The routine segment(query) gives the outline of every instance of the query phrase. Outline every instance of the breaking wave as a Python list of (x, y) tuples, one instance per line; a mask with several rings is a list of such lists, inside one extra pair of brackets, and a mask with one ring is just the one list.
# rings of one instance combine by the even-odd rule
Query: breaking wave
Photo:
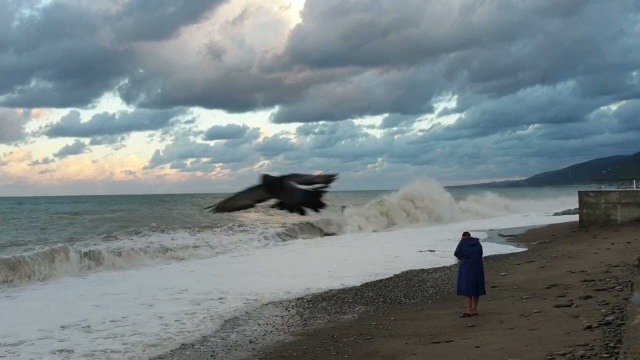
[(347, 208), (340, 218), (330, 220), (326, 219), (313, 223), (327, 233), (364, 232), (373, 232), (389, 230), (413, 226), (423, 226), (497, 217), (501, 216), (534, 212), (539, 213), (544, 213), (567, 209), (577, 205), (577, 197), (550, 197), (535, 199), (511, 199), (488, 191), (470, 194), (457, 199), (441, 185), (434, 181), (421, 181), (406, 186), (398, 191), (372, 201), (361, 207)]
[(300, 238), (323, 236), (311, 226), (301, 226), (298, 230), (282, 229), (259, 225), (241, 225), (235, 224), (218, 229), (192, 229), (188, 230), (162, 229), (151, 232), (139, 231), (122, 234), (111, 234), (103, 236), (100, 243), (86, 244), (63, 245), (40, 248), (30, 252), (0, 258), (0, 285), (18, 285), (35, 281), (42, 281), (94, 272), (126, 269), (192, 259), (200, 259), (238, 251), (244, 249), (269, 246), (284, 241)]
[(512, 199), (487, 191), (456, 198), (436, 181), (422, 181), (410, 185), (358, 207), (348, 207), (340, 214), (325, 213), (320, 217), (303, 222), (277, 225), (243, 224), (233, 224), (220, 228), (174, 229), (167, 228), (106, 235), (93, 244), (80, 243), (42, 248), (26, 253), (0, 258), (0, 284), (16, 285), (102, 271), (119, 270), (185, 260), (206, 258), (251, 248), (273, 246), (284, 241), (315, 238), (353, 232), (372, 232), (385, 231), (414, 226), (425, 226), (529, 212), (544, 213), (575, 207), (577, 199), (570, 197), (552, 197), (537, 199)]

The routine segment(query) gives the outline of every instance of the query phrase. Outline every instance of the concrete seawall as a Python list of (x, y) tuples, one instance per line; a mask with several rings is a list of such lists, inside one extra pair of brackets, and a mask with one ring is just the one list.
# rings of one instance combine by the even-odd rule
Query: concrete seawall
[(584, 227), (606, 225), (614, 225), (627, 223), (640, 222), (640, 189), (636, 190), (610, 190), (578, 191), (579, 203), (579, 226)]

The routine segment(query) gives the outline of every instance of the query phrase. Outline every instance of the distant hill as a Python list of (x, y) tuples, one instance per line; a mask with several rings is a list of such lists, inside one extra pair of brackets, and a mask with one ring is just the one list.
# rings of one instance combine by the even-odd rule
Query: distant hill
[(620, 181), (632, 179), (640, 180), (640, 152), (630, 155), (619, 155), (600, 158), (572, 165), (562, 169), (544, 172), (532, 176), (522, 180), (512, 180), (472, 185), (470, 186), (485, 187), (529, 187), (550, 186), (573, 185), (586, 185)]

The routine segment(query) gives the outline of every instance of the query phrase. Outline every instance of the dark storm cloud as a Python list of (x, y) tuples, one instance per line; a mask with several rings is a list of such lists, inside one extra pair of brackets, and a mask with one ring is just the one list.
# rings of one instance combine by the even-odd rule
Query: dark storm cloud
[(572, 84), (561, 84), (552, 88), (539, 86), (527, 88), (516, 93), (495, 99), (487, 98), (482, 102), (466, 110), (455, 123), (445, 128), (449, 135), (443, 134), (445, 138), (453, 136), (458, 137), (467, 137), (487, 135), (497, 132), (523, 130), (532, 125), (562, 123), (578, 123), (584, 121), (586, 116), (601, 107), (610, 103), (611, 99), (599, 98), (588, 99), (576, 96), (576, 87)]
[[(303, 21), (291, 32), (284, 53), (269, 60), (268, 64), (274, 66), (304, 65), (312, 68), (353, 66), (372, 67), (414, 65), (466, 50), (486, 48), (502, 44), (526, 44), (536, 40), (551, 40), (558, 37), (549, 26), (570, 26), (567, 22), (577, 18), (578, 32), (585, 30), (587, 26), (596, 25), (594, 19), (583, 16), (586, 7), (599, 7), (596, 11), (605, 16), (612, 11), (606, 11), (610, 6), (609, 2), (564, 0), (556, 1), (475, 1), (471, 2), (435, 0), (431, 1), (407, 0), (400, 2), (386, 2), (377, 0), (354, 2), (346, 2), (338, 0), (308, 0), (302, 13)], [(613, 6), (615, 14), (620, 15), (621, 6)], [(527, 50), (522, 46), (513, 51)], [(627, 1), (626, 8), (632, 7)]]
[[(203, 50), (196, 59), (182, 60), (173, 54), (181, 47), (166, 39), (175, 39), (184, 27), (204, 20), (226, 1), (163, 1), (141, 0), (115, 4), (105, 1), (90, 2), (54, 1), (35, 10), (33, 2), (9, 1), (2, 15), (0, 43), (0, 103), (12, 106), (86, 106), (106, 92), (115, 89), (125, 102), (134, 106), (154, 108), (197, 106), (242, 112), (279, 106), (271, 120), (278, 123), (334, 121), (389, 114), (416, 118), (433, 112), (435, 102), (443, 95), (458, 95), (457, 112), (476, 111), (464, 117), (469, 126), (483, 126), (494, 121), (503, 124), (506, 120), (488, 101), (499, 107), (518, 94), (574, 83), (573, 103), (558, 101), (557, 121), (580, 120), (590, 108), (585, 103), (597, 104), (639, 98), (638, 72), (640, 61), (639, 7), (636, 1), (563, 0), (485, 1), (405, 0), (401, 2), (368, 1), (308, 0), (302, 13), (303, 21), (290, 31), (276, 12), (257, 5), (240, 11), (209, 38), (195, 40)], [(525, 125), (550, 121), (549, 114), (530, 113), (516, 120)], [(260, 42), (262, 35), (287, 39), (282, 52), (275, 51), (278, 41)], [(390, 117), (381, 126), (388, 130), (393, 125), (409, 125)], [(577, 101), (580, 109), (570, 112)], [(207, 49), (215, 47), (215, 57)]]
[(358, 161), (364, 164), (369, 164), (376, 161), (386, 153), (392, 144), (392, 139), (388, 137), (377, 137), (365, 131), (365, 126), (357, 124), (352, 121), (306, 124), (299, 126), (296, 130), (296, 143), (297, 151), (284, 153), (284, 159), (291, 161), (304, 161), (309, 158), (326, 159), (333, 161), (347, 162)]
[(29, 118), (22, 114), (12, 109), (8, 109), (0, 108), (0, 144), (7, 144), (22, 140), (26, 135), (24, 127)]
[(251, 162), (253, 154), (247, 146), (242, 146), (230, 151), (221, 143), (211, 144), (194, 141), (187, 137), (175, 138), (172, 143), (168, 144), (161, 150), (156, 150), (145, 168), (150, 169), (169, 164), (175, 163), (174, 168), (179, 169), (185, 169), (186, 160), (200, 160), (208, 162), (209, 164), (243, 162)]
[(116, 3), (104, 0), (87, 2), (54, 0), (42, 6), (39, 1), (8, 0), (4, 2), (0, 25), (0, 104), (12, 107), (83, 107), (92, 103), (105, 93), (111, 91), (133, 73), (147, 65), (138, 62), (134, 46), (136, 41), (160, 41), (173, 37), (183, 26), (192, 24), (225, 1), (208, 0), (178, 1), (133, 0)]
[(272, 136), (264, 138), (254, 146), (254, 149), (262, 155), (266, 157), (273, 157), (281, 155), (287, 152), (293, 151), (300, 150), (298, 146), (287, 136), (284, 134), (277, 134)]
[[(508, 96), (537, 87), (553, 87), (573, 80), (577, 86), (575, 96), (588, 103), (591, 99), (615, 101), (640, 96), (637, 75), (640, 62), (639, 9), (634, 1), (609, 2), (599, 1), (488, 1), (482, 2), (404, 1), (402, 5), (377, 1), (355, 2), (309, 0), (302, 14), (304, 21), (293, 30), (283, 53), (271, 57), (263, 66), (278, 69), (301, 67), (311, 69), (360, 68), (362, 72), (341, 82), (333, 82), (309, 89), (302, 101), (282, 108), (272, 119), (276, 122), (298, 122), (339, 119), (388, 113), (409, 114), (427, 113), (433, 97), (450, 92), (464, 94), (469, 99), (479, 94), (482, 99)], [(356, 88), (357, 79), (368, 72), (376, 75)], [(459, 104), (458, 110), (463, 111), (476, 106), (478, 102)], [(386, 79), (392, 71), (400, 72), (395, 83)], [(417, 77), (423, 88), (407, 86)], [(533, 123), (538, 121), (535, 112), (527, 119)], [(483, 124), (492, 121), (491, 117), (482, 117)], [(399, 105), (393, 98), (407, 101)]]
[(209, 160), (194, 159), (189, 161), (185, 161), (181, 160), (172, 162), (169, 167), (170, 169), (179, 170), (182, 172), (209, 172), (213, 171), (219, 167), (218, 165)]
[[(471, 11), (460, 11), (460, 18), (452, 21), (452, 14), (457, 2), (408, 0), (400, 2), (369, 1), (349, 2), (334, 0), (308, 0), (302, 13), (303, 21), (290, 34), (284, 53), (263, 65), (284, 68), (300, 64), (313, 68), (353, 66), (371, 67), (415, 64), (438, 55), (452, 52), (478, 43), (487, 29), (480, 30), (481, 24), (471, 22)], [(462, 8), (472, 8), (471, 4)], [(486, 24), (489, 28), (493, 24)]]
[(389, 113), (416, 115), (424, 114), (433, 112), (432, 99), (444, 89), (445, 84), (435, 68), (428, 66), (424, 66), (408, 70), (391, 70), (383, 72), (371, 70), (341, 81), (331, 82), (315, 86), (304, 92), (300, 100), (293, 104), (282, 106), (270, 117), (274, 123), (300, 123), (322, 121), (335, 121)]
[(417, 119), (416, 116), (405, 115), (397, 114), (389, 114), (383, 118), (378, 128), (383, 130), (401, 127), (410, 127), (414, 124)]
[(375, 163), (380, 159), (384, 158), (386, 155), (395, 145), (393, 137), (386, 134), (379, 136), (374, 135), (366, 131), (367, 127), (358, 124), (352, 121), (343, 121), (345, 122), (322, 124), (317, 125), (314, 135), (306, 139), (306, 143), (314, 156), (329, 159), (335, 159), (342, 162), (361, 162), (366, 165)]
[(249, 129), (247, 125), (228, 124), (223, 126), (219, 125), (215, 125), (210, 128), (205, 132), (204, 136), (204, 140), (211, 141), (217, 140), (221, 140), (236, 139), (241, 138), (246, 134)]
[(636, 99), (627, 101), (619, 106), (616, 110), (614, 110), (613, 114), (622, 130), (627, 130), (640, 131), (640, 100)]
[(122, 142), (126, 140), (127, 136), (125, 135), (103, 135), (105, 136), (100, 136), (92, 137), (89, 143), (89, 145), (115, 145), (119, 146)]
[[(251, 128), (241, 139), (230, 139), (213, 144), (197, 142), (188, 137), (176, 138), (162, 149), (156, 150), (149, 162), (147, 168), (169, 165), (169, 168), (186, 172), (212, 170), (211, 164), (230, 170), (237, 170), (251, 167), (262, 160), (273, 166), (273, 169), (301, 167), (313, 162), (318, 168), (326, 167), (355, 170), (377, 162), (393, 145), (393, 138), (385, 136), (379, 137), (374, 136), (365, 131), (366, 125), (359, 125), (352, 121), (300, 125), (295, 133), (281, 132), (263, 138), (257, 141), (246, 141), (229, 151), (229, 143), (250, 138)], [(351, 163), (346, 168), (340, 164)]]
[(243, 145), (252, 143), (260, 138), (260, 128), (256, 127), (252, 128), (246, 125), (229, 124), (225, 125), (215, 125), (206, 130), (202, 135), (202, 139), (206, 141), (215, 141), (224, 140), (223, 145), (228, 148), (236, 148)]
[[(620, 153), (634, 152), (634, 144), (630, 139), (634, 136), (640, 136), (640, 126), (637, 120), (640, 116), (639, 100), (631, 100), (615, 106), (603, 108), (590, 113), (581, 110), (580, 104), (573, 103), (575, 107), (568, 109), (562, 106), (556, 107), (550, 106), (537, 111), (538, 121), (528, 124), (516, 116), (513, 121), (479, 123), (483, 126), (472, 126), (471, 119), (464, 118), (449, 126), (436, 125), (410, 141), (411, 144), (440, 144), (461, 139), (477, 138), (484, 139), (493, 147), (492, 135), (501, 135), (500, 143), (509, 144), (501, 150), (510, 152), (515, 156), (524, 147), (530, 147), (533, 151), (518, 157), (534, 156), (538, 153), (552, 152), (557, 157), (570, 156), (574, 153), (599, 154), (603, 147), (611, 148), (614, 154), (616, 146)], [(583, 103), (589, 108), (598, 107), (598, 103), (594, 104)], [(575, 146), (569, 148), (565, 145), (573, 141)], [(509, 107), (504, 107), (505, 111), (502, 115), (508, 114)], [(563, 149), (560, 154), (557, 149)], [(594, 143), (601, 144), (594, 147)], [(525, 119), (527, 115), (521, 114)], [(526, 109), (527, 105), (521, 104)], [(509, 150), (510, 145), (514, 148)]]
[[(218, 71), (203, 76), (201, 69), (188, 69), (179, 64), (179, 69), (168, 66), (133, 73), (117, 89), (119, 95), (125, 102), (134, 106), (153, 108), (168, 108), (176, 106), (199, 106), (210, 109), (221, 109), (234, 113), (239, 113), (270, 108), (282, 104), (294, 103), (302, 96), (303, 92), (315, 85), (325, 83), (344, 78), (345, 74), (353, 71), (337, 70), (322, 70), (304, 73), (264, 74), (254, 71), (254, 62), (242, 63), (230, 63), (215, 64)], [(183, 76), (175, 77), (174, 72), (181, 72)], [(259, 55), (252, 53), (251, 59)]]
[(115, 86), (125, 73), (127, 60), (130, 56), (129, 51), (118, 44), (108, 44), (103, 37), (104, 24), (86, 8), (67, 2), (55, 1), (38, 9), (32, 7), (32, 2), (10, 1), (8, 9), (3, 6), (3, 13), (6, 21), (0, 23), (0, 76), (3, 80), (0, 84), (0, 103), (8, 106), (21, 107), (46, 107), (85, 106)]
[(122, 111), (115, 113), (104, 112), (92, 116), (90, 120), (82, 122), (80, 113), (74, 109), (60, 119), (60, 121), (49, 126), (43, 133), (50, 138), (63, 137), (84, 137), (84, 138), (127, 134), (131, 132), (156, 130), (171, 126), (179, 117), (183, 116), (188, 112), (184, 109), (158, 110), (137, 109), (130, 112)]
[(357, 124), (353, 121), (345, 121), (336, 123), (326, 123), (304, 124), (296, 128), (296, 135), (310, 147), (314, 149), (325, 149), (333, 147), (337, 145), (347, 143), (372, 137), (371, 134), (364, 130), (363, 126)]
[(228, 148), (235, 148), (247, 144), (255, 143), (254, 142), (259, 139), (260, 135), (260, 128), (250, 128), (242, 137), (230, 139), (224, 141), (223, 145)]
[(435, 126), (420, 135), (404, 136), (400, 139), (395, 140), (393, 148), (388, 151), (385, 158), (386, 162), (394, 164), (405, 164), (411, 166), (430, 166), (441, 171), (450, 168), (455, 170), (458, 179), (474, 179), (496, 177), (530, 176), (540, 172), (552, 170), (599, 157), (620, 154), (630, 154), (640, 150), (634, 139), (640, 137), (640, 129), (629, 131), (622, 126), (614, 111), (609, 109), (577, 125), (573, 123), (551, 123), (532, 126), (520, 131), (487, 133), (475, 137), (461, 132), (457, 138), (455, 131), (447, 131), (445, 126)]
[(213, 8), (227, 2), (227, 0), (136, 0), (127, 2), (115, 14), (110, 17), (116, 35), (122, 42), (149, 41), (160, 41), (171, 37), (184, 26), (197, 22)]
[(81, 154), (87, 152), (89, 149), (86, 143), (85, 143), (80, 140), (76, 139), (73, 143), (64, 146), (57, 152), (53, 156), (57, 158), (64, 158), (69, 156)]

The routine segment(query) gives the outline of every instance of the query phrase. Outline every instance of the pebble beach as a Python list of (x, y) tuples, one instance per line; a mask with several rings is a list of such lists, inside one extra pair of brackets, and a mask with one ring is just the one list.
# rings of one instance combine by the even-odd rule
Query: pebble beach
[(353, 287), (322, 292), (283, 302), (272, 303), (229, 320), (215, 337), (203, 338), (196, 342), (184, 345), (156, 359), (314, 359), (337, 358), (364, 359), (426, 359), (638, 359), (634, 345), (638, 339), (624, 339), (635, 335), (634, 324), (627, 321), (634, 308), (634, 284), (637, 280), (640, 260), (640, 225), (608, 228), (580, 229), (576, 221), (532, 229), (519, 236), (509, 237), (508, 241), (529, 248), (524, 252), (484, 257), (488, 294), (480, 299), (479, 316), (467, 318), (457, 317), (464, 309), (463, 299), (455, 295), (456, 265), (429, 269), (407, 271), (388, 278)]

